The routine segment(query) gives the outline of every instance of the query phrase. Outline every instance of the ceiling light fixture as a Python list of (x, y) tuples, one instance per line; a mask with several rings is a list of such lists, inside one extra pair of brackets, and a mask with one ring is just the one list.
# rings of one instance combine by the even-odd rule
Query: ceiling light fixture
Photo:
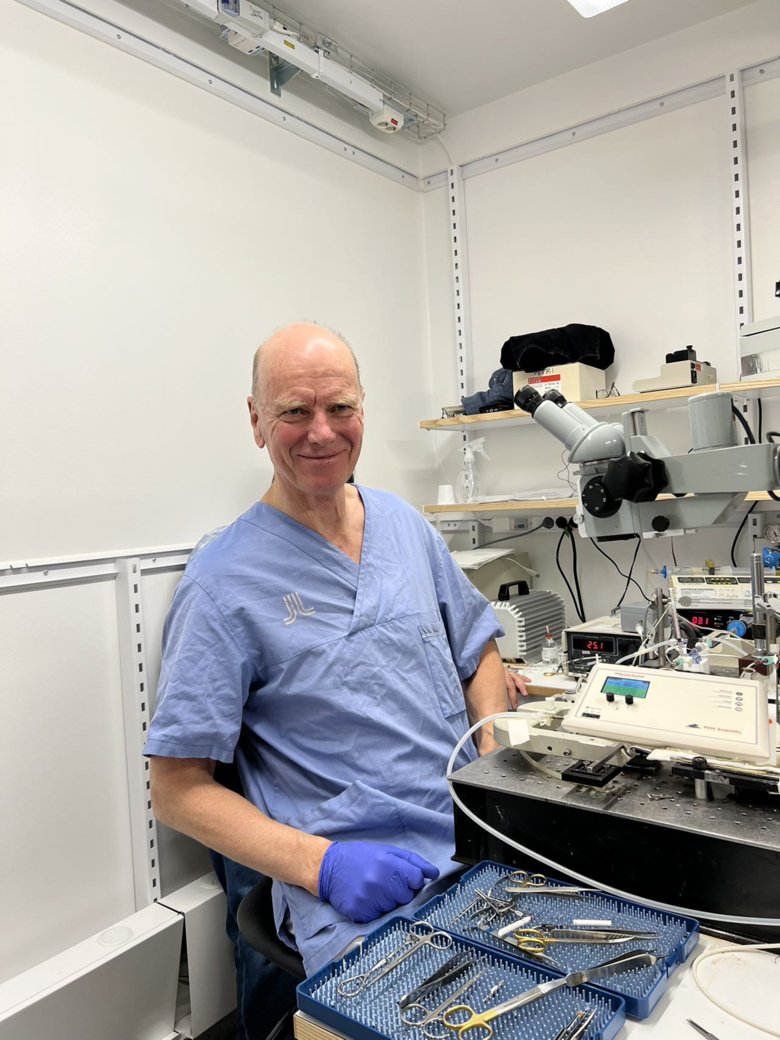
[(422, 139), (441, 132), (445, 126), (444, 114), (357, 58), (328, 37), (283, 14), (268, 0), (174, 0), (179, 4), (219, 25), (221, 38), (232, 47), (247, 55), (267, 54), (269, 62), (269, 79), (272, 92), (281, 97), (282, 87), (301, 71), (331, 90), (345, 97), (368, 116), (372, 126), (387, 134), (406, 129)]
[(569, 0), (569, 3), (584, 17), (589, 18), (602, 13), (627, 1), (625, 0)]

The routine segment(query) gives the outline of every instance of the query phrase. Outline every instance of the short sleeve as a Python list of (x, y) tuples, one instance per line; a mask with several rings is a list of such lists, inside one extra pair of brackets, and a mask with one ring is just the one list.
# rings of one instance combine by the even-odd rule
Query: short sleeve
[(452, 655), (461, 681), (465, 681), (473, 675), (476, 670), (484, 648), (489, 641), (505, 634), (490, 603), (468, 580), (454, 560), (448, 548), (438, 533), (428, 528), (432, 543), (432, 562), (436, 592), (440, 611), (446, 627)]
[(230, 763), (240, 734), (243, 706), (249, 691), (250, 673), (248, 657), (232, 634), (224, 617), (207, 592), (196, 582), (185, 575), (177, 589), (163, 629), (163, 660), (157, 694), (157, 702), (144, 752), (148, 756), (184, 758), (206, 758)]

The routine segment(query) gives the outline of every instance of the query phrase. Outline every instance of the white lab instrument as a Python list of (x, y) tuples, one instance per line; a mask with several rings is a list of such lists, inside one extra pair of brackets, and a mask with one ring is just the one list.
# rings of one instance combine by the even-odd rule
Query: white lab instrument
[(561, 597), (549, 590), (532, 590), (524, 594), (501, 600), (497, 600), (492, 603), (496, 615), (506, 634), (497, 640), (500, 655), (506, 660), (539, 661), (543, 643), (548, 630), (559, 640), (565, 624), (565, 606)]
[(774, 764), (776, 759), (774, 720), (770, 713), (765, 683), (761, 679), (735, 678), (604, 664), (594, 666), (584, 683), (570, 712), (561, 724), (565, 730), (653, 748), (674, 747), (741, 761)]
[(658, 391), (681, 388), (690, 386), (711, 385), (717, 383), (717, 370), (707, 362), (702, 362), (694, 360), (678, 360), (662, 363), (658, 376), (637, 380), (633, 384), (633, 390), (637, 393)]
[(593, 665), (599, 661), (616, 662), (639, 650), (642, 643), (642, 636), (637, 632), (630, 632), (622, 629), (620, 618), (607, 615), (576, 625), (567, 627), (563, 634), (568, 673), (574, 675), (587, 674)]
[(777, 379), (780, 375), (780, 316), (742, 325), (740, 330), (741, 380), (748, 381), (763, 379)]
[(631, 535), (671, 534), (726, 522), (750, 491), (771, 490), (780, 486), (780, 445), (771, 443), (738, 445), (732, 412), (733, 400), (728, 393), (707, 393), (691, 398), (688, 404), (691, 433), (691, 450), (673, 456), (656, 437), (648, 434), (644, 409), (633, 409), (622, 414), (622, 424), (600, 422), (556, 392), (547, 393), (543, 399), (530, 385), (516, 395), (516, 403), (566, 446), (570, 463), (577, 464), (578, 494), (582, 520), (580, 534), (598, 539)]
[[(686, 608), (696, 609), (702, 612), (720, 610), (748, 611), (752, 609), (752, 596), (751, 575), (747, 572), (720, 573), (712, 574), (686, 569), (669, 575), (669, 592), (676, 606)], [(780, 576), (767, 573), (764, 577), (766, 592), (771, 597), (780, 595)]]

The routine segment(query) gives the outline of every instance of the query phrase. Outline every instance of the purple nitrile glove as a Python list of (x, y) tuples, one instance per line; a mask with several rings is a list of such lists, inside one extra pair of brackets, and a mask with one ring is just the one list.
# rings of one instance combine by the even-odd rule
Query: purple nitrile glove
[(433, 880), (439, 876), (438, 868), (415, 853), (394, 846), (363, 842), (334, 842), (328, 847), (321, 864), (318, 882), (318, 895), (321, 901), (330, 903), (345, 917), (356, 922), (372, 921), (400, 905), (407, 904), (428, 880)]

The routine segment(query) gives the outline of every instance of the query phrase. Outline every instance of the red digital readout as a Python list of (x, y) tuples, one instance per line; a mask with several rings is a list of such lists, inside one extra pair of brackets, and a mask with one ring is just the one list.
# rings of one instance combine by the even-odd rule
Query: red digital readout
[(604, 641), (595, 639), (589, 639), (586, 643), (586, 649), (589, 651), (595, 651), (602, 652), (607, 649), (607, 645)]

